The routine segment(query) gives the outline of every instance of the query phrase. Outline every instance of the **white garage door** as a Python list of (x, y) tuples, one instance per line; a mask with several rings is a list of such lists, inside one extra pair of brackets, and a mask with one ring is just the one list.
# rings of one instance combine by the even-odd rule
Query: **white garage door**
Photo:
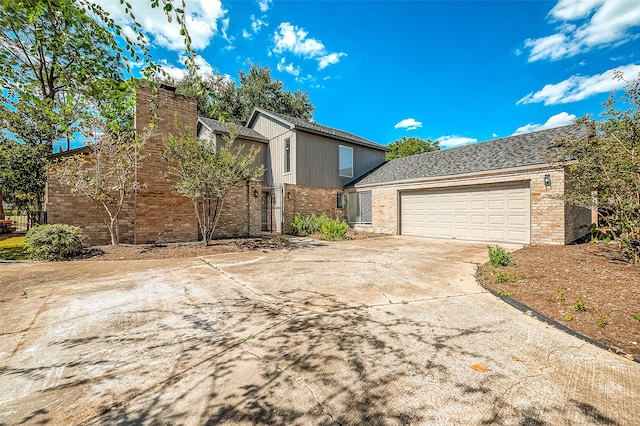
[(469, 187), (457, 189), (414, 191), (401, 193), (401, 235), (423, 236), (437, 238), (476, 241), (518, 243), (528, 244), (530, 240), (530, 190), (527, 182), (516, 185), (488, 186)]

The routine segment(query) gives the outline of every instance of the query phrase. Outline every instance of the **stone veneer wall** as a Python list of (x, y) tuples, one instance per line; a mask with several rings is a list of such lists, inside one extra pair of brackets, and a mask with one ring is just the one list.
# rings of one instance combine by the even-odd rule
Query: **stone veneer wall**
[[(341, 220), (346, 217), (346, 209), (337, 207), (337, 195), (343, 193), (342, 189), (323, 188), (299, 186), (290, 184), (284, 184), (284, 199), (283, 218), (284, 224), (283, 233), (289, 233), (291, 224), (296, 214), (300, 214), (304, 216), (313, 214), (318, 215), (324, 214), (329, 217)], [(287, 196), (290, 192), (291, 199)]]
[[(399, 234), (398, 223), (398, 207), (399, 191), (419, 189), (432, 189), (461, 186), (478, 185), (523, 181), (528, 181), (531, 193), (531, 244), (566, 244), (586, 234), (586, 228), (591, 220), (591, 211), (564, 204), (563, 197), (565, 192), (564, 183), (564, 170), (560, 169), (547, 168), (528, 172), (513, 172), (471, 177), (443, 179), (435, 181), (428, 181), (416, 183), (396, 184), (357, 188), (358, 192), (372, 190), (372, 225), (355, 225), (356, 230), (395, 234)], [(552, 185), (548, 188), (544, 187), (543, 174), (550, 174)]]

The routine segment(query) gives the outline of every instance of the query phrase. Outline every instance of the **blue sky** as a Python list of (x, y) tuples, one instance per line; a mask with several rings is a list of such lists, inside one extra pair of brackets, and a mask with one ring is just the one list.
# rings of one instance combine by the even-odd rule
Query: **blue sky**
[[(354, 133), (384, 145), (405, 136), (438, 139), (444, 147), (451, 147), (565, 124), (588, 113), (598, 115), (611, 90), (622, 88), (623, 83), (613, 79), (613, 70), (623, 70), (628, 79), (637, 77), (640, 70), (640, 0), (480, 1), (307, 1), (249, 0), (241, 1), (186, 0), (192, 38), (202, 72), (217, 72), (236, 78), (240, 69), (248, 69), (251, 63), (270, 67), (273, 77), (282, 81), (287, 89), (307, 91), (315, 107), (314, 118), (319, 123)], [(133, 10), (152, 43), (152, 54), (173, 76), (181, 75), (182, 39), (175, 24), (168, 23), (161, 10), (150, 10), (149, 0), (132, 0)], [(126, 25), (127, 21), (115, 0), (94, 0), (110, 11), (116, 20)]]

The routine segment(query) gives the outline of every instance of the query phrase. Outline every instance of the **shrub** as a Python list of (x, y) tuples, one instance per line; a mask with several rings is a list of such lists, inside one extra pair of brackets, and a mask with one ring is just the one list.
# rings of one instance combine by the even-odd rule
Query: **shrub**
[(346, 221), (340, 221), (336, 219), (327, 219), (321, 226), (321, 231), (325, 238), (327, 240), (331, 241), (342, 240), (346, 238), (346, 235), (350, 228)]
[(86, 238), (81, 229), (74, 226), (56, 224), (54, 225), (42, 225), (34, 227), (26, 234), (25, 241), (25, 246), (27, 251), (33, 259), (42, 260), (59, 260), (75, 256), (82, 253), (83, 248), (83, 244)]
[(321, 231), (322, 224), (328, 220), (330, 220), (325, 215), (317, 216), (314, 214), (304, 217), (297, 213), (291, 226), (291, 234), (299, 236), (306, 236), (312, 234), (320, 233)]
[(497, 245), (493, 246), (487, 245), (488, 253), (490, 262), (492, 266), (497, 267), (507, 267), (511, 266), (515, 267), (516, 265), (513, 261), (510, 253), (503, 248)]

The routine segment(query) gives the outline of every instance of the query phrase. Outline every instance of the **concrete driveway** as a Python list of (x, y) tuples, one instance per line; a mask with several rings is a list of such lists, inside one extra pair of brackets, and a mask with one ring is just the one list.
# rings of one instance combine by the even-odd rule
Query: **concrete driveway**
[[(503, 303), (474, 283), (476, 264), (487, 260), (486, 246), (402, 237), (318, 245), (304, 250), (236, 253), (203, 258), (162, 261), (0, 264), (0, 424), (310, 424), (433, 424), (568, 425), (587, 424), (640, 425), (640, 365), (597, 348), (554, 329)], [(470, 368), (474, 363), (489, 367), (486, 373)]]

